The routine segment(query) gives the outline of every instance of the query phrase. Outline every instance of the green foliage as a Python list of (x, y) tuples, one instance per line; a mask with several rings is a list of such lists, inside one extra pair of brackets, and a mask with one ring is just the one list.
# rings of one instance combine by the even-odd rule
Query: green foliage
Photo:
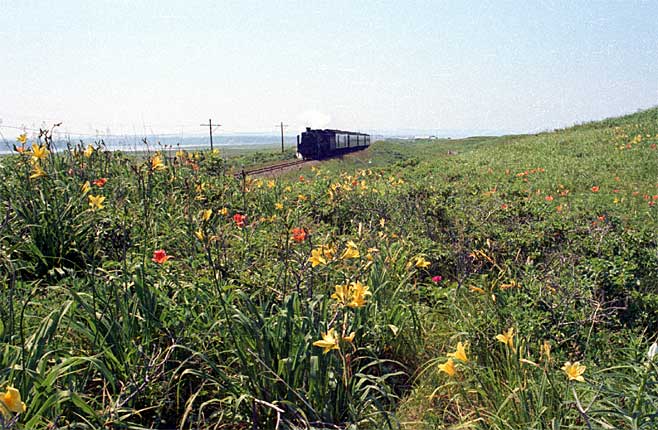
[[(0, 394), (10, 387), (18, 389), (28, 410), (4, 414), (0, 426), (16, 428), (471, 428), (652, 428), (656, 422), (656, 366), (645, 353), (655, 338), (658, 311), (657, 162), (656, 109), (630, 116), (537, 135), (451, 140), (377, 142), (369, 149), (281, 178), (236, 178), (232, 173), (243, 165), (270, 163), (293, 154), (247, 154), (231, 160), (213, 152), (127, 155), (105, 151), (101, 142), (57, 152), (47, 129), (29, 143), (36, 147), (0, 159), (0, 341)], [(568, 380), (563, 364), (568, 361), (585, 365), (584, 381)], [(445, 373), (448, 352), (454, 354), (455, 374)], [(467, 346), (468, 361), (456, 356), (457, 342)], [(513, 327), (512, 345), (495, 339)]]

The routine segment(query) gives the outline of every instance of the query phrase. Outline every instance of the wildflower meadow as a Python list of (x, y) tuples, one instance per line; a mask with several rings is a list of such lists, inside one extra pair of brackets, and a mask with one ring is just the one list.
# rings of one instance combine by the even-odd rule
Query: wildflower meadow
[[(237, 174), (250, 156), (227, 158), (220, 152), (164, 148), (138, 155), (107, 151), (102, 142), (53, 142), (51, 129), (18, 137), (12, 154), (0, 158), (0, 429), (175, 429), (658, 429), (658, 108), (632, 115), (533, 135), (444, 140), (375, 142), (368, 150), (271, 178)], [(272, 153), (253, 160), (276, 159)]]

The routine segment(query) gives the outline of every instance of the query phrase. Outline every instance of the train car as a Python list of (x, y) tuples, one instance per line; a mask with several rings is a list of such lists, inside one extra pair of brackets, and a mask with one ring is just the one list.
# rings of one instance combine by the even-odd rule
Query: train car
[(320, 159), (367, 148), (370, 144), (370, 136), (367, 134), (338, 130), (324, 129), (316, 129), (306, 128), (306, 131), (297, 136), (297, 157), (303, 159)]

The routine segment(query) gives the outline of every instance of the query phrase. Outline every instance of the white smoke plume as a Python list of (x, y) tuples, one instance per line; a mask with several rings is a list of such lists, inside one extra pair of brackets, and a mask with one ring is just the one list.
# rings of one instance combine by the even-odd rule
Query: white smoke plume
[(327, 128), (331, 121), (331, 116), (327, 114), (320, 112), (316, 110), (307, 110), (297, 116), (298, 122), (305, 127), (310, 127), (316, 129), (320, 129)]

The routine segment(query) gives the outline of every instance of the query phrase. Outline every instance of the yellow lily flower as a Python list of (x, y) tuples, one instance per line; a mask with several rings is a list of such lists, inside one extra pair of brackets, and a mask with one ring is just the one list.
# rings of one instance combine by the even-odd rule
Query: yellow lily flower
[(199, 228), (194, 234), (199, 240), (203, 242), (205, 237), (205, 236), (202, 230)]
[(7, 409), (11, 412), (18, 413), (22, 413), (26, 411), (26, 407), (25, 403), (21, 401), (20, 392), (16, 389), (10, 386), (8, 386), (4, 394), (0, 395), (0, 401), (3, 405)]
[(369, 287), (363, 285), (358, 281), (354, 282), (350, 285), (351, 289), (351, 300), (348, 306), (354, 308), (358, 308), (362, 307), (366, 304), (365, 297), (372, 294), (368, 291)]
[(274, 188), (276, 184), (275, 185), (275, 181), (271, 180), (270, 179), (267, 183), (267, 187), (271, 189), (272, 188)]
[(284, 209), (283, 208), (283, 204), (278, 202), (276, 203), (275, 204), (275, 209), (280, 210)]
[(423, 256), (418, 256), (417, 258), (416, 256), (415, 267), (420, 268), (426, 268), (430, 266), (431, 264), (430, 262), (426, 260)]
[(335, 292), (331, 296), (331, 298), (336, 300), (343, 305), (347, 304), (351, 294), (351, 289), (349, 285), (335, 285)]
[(465, 363), (469, 361), (465, 350), (465, 346), (460, 340), (457, 345), (456, 351), (453, 353), (448, 353), (447, 355), (448, 357), (452, 357)]
[(355, 336), (355, 332), (351, 332), (349, 336), (344, 336), (342, 339), (347, 342), (352, 344)]
[(94, 149), (92, 145), (88, 145), (84, 152), (84, 156), (87, 158), (90, 158), (92, 155), (94, 151)]
[(36, 161), (46, 159), (49, 153), (45, 145), (38, 145), (35, 143), (33, 144), (32, 145), (32, 157), (33, 161)]
[(575, 380), (580, 382), (584, 382), (584, 377), (581, 375), (586, 371), (586, 366), (580, 365), (580, 362), (574, 362), (573, 364), (568, 360), (561, 369), (565, 372), (569, 380)]
[(453, 377), (456, 373), (456, 369), (454, 361), (452, 359), (448, 359), (445, 363), (438, 366), (438, 368), (440, 372), (444, 372), (448, 374), (448, 376)]
[(90, 208), (93, 210), (99, 209), (103, 209), (104, 208), (103, 203), (104, 202), (106, 198), (103, 196), (98, 195), (100, 196), (89, 195), (88, 197), (89, 203)]
[(201, 213), (200, 217), (203, 221), (207, 221), (211, 218), (212, 214), (212, 209), (205, 209), (207, 210), (202, 210)]
[(154, 171), (161, 171), (166, 169), (166, 167), (162, 160), (161, 156), (159, 155), (155, 155), (151, 160), (151, 169)]
[(360, 254), (357, 245), (352, 241), (348, 241), (347, 243), (347, 247), (341, 256), (341, 259), (355, 259), (360, 257)]
[(322, 248), (317, 248), (313, 250), (312, 249), (311, 254), (312, 254), (308, 261), (312, 262), (312, 267), (315, 267), (321, 264), (326, 266), (327, 262), (322, 253)]
[(222, 208), (219, 212), (222, 216), (226, 216), (228, 214), (228, 210), (225, 206), (224, 208)]
[(514, 348), (513, 337), (514, 339), (514, 328), (510, 327), (507, 331), (503, 333), (496, 336), (495, 339), (499, 341), (500, 342), (507, 344), (510, 348)]
[(319, 347), (323, 348), (323, 354), (325, 354), (331, 350), (339, 349), (339, 340), (336, 334), (334, 328), (329, 329), (327, 333), (322, 333), (322, 339), (314, 342), (313, 345)]

